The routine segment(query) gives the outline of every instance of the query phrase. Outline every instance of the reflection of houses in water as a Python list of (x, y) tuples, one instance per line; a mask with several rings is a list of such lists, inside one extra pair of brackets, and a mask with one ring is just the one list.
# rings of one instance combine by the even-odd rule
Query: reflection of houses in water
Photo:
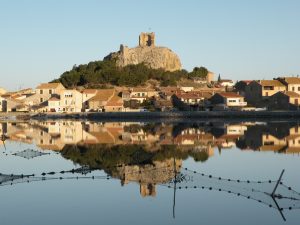
[(279, 132), (274, 132), (274, 130), (271, 130), (270, 133), (264, 134), (262, 136), (262, 145), (260, 149), (262, 151), (272, 151), (284, 153), (299, 153), (300, 151), (300, 126), (298, 125), (292, 127), (288, 126), (281, 126), (274, 128), (281, 131)]
[(140, 184), (140, 193), (143, 197), (150, 196), (156, 196), (156, 184), (165, 184), (171, 181), (174, 177), (176, 172), (180, 171), (181, 166), (182, 164), (182, 160), (176, 159), (177, 160), (172, 159), (168, 159), (163, 161), (155, 161), (150, 164), (140, 165), (123, 165), (117, 168), (117, 171), (112, 174), (112, 176), (121, 180), (122, 185), (127, 184), (131, 182), (135, 182)]
[(214, 137), (214, 143), (219, 149), (223, 148), (227, 149), (231, 148), (235, 146), (238, 139), (239, 141), (240, 137), (244, 136), (245, 131), (247, 131), (247, 126), (243, 124), (224, 124), (224, 125), (212, 127), (211, 132)]
[(213, 137), (210, 133), (206, 133), (205, 131), (195, 128), (190, 128), (183, 130), (180, 134), (173, 138), (173, 143), (181, 148), (179, 149), (183, 151), (203, 152), (207, 153), (209, 157), (214, 155), (214, 151), (212, 147), (213, 141)]
[(271, 151), (281, 153), (300, 153), (300, 127), (298, 124), (285, 122), (286, 123), (277, 123), (259, 124), (254, 126), (248, 127), (242, 140), (237, 143), (237, 146), (242, 149), (248, 149), (260, 151)]
[(41, 121), (43, 122), (25, 123), (2, 123), (0, 127), (0, 134), (4, 134), (11, 141), (35, 144), (42, 149), (60, 151), (67, 145), (93, 145), (98, 144), (121, 145), (143, 145), (149, 151), (157, 151), (161, 146), (172, 145), (178, 146), (178, 150), (193, 152), (206, 152), (209, 156), (213, 155), (215, 146), (219, 149), (228, 149), (236, 146), (242, 150), (271, 151), (282, 153), (300, 153), (300, 126), (294, 122), (274, 123), (242, 123), (226, 124), (222, 123), (176, 124), (145, 124), (118, 122), (110, 123), (67, 121)]

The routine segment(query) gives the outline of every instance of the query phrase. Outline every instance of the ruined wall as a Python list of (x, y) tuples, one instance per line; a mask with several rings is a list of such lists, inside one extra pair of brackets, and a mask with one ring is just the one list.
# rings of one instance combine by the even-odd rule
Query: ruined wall
[(129, 65), (134, 65), (138, 64), (143, 63), (151, 68), (156, 69), (162, 69), (166, 71), (174, 71), (181, 70), (181, 62), (179, 58), (173, 51), (168, 48), (164, 47), (159, 47), (155, 46), (155, 33), (141, 33), (139, 37), (139, 46), (134, 48), (129, 48), (121, 44), (119, 52), (114, 52), (105, 57), (104, 60), (116, 60), (117, 66), (122, 67)]
[(141, 33), (139, 36), (139, 46), (142, 47), (154, 47), (155, 45), (155, 33), (151, 32), (153, 33)]

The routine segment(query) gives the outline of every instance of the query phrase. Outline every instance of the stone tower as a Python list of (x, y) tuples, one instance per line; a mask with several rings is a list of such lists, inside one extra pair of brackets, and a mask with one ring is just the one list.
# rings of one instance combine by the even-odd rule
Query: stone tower
[(144, 33), (142, 32), (139, 36), (139, 46), (142, 47), (154, 47), (155, 45), (155, 33), (151, 32), (152, 33)]

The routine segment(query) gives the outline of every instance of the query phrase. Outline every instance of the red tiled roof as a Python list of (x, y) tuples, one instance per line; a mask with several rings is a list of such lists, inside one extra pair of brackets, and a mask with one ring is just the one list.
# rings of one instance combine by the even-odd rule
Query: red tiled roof
[(218, 94), (225, 98), (244, 98), (242, 96), (236, 93), (232, 92), (219, 92), (221, 93), (216, 93)]
[(300, 78), (298, 77), (282, 77), (283, 80), (288, 84), (300, 84)]
[(47, 101), (60, 101), (60, 99), (56, 97), (52, 97)]
[(300, 96), (298, 93), (291, 91), (287, 91), (285, 92), (281, 92), (284, 94), (290, 97), (292, 97), (299, 98)]
[(63, 84), (60, 83), (43, 83), (39, 85), (36, 89), (55, 89), (59, 87), (59, 86)]
[(277, 80), (261, 80), (257, 83), (259, 83), (263, 86), (275, 86), (284, 87), (285, 85), (279, 81)]

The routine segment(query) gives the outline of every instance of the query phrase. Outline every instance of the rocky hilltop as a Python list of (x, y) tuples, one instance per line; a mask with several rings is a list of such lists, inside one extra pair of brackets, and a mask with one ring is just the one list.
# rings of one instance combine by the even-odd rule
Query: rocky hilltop
[(135, 65), (138, 64), (143, 63), (153, 69), (162, 69), (166, 71), (176, 71), (181, 69), (181, 63), (179, 58), (173, 51), (168, 48), (164, 47), (159, 47), (155, 46), (155, 33), (141, 33), (139, 37), (139, 46), (134, 48), (129, 48), (126, 46), (121, 45), (120, 51), (111, 53), (103, 59), (106, 60), (116, 60), (117, 66), (122, 67), (133, 64)]

